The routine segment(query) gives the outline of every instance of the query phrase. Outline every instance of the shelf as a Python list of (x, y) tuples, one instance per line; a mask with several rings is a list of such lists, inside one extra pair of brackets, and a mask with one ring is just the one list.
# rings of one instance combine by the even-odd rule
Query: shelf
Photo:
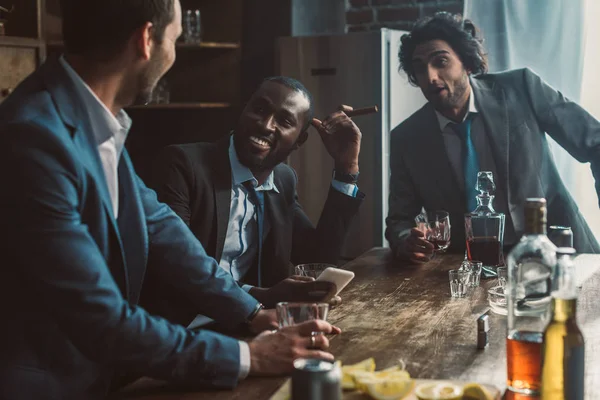
[[(198, 44), (196, 43), (176, 43), (177, 48), (188, 49), (236, 49), (240, 48), (240, 44), (231, 42), (202, 42)], [(64, 45), (63, 41), (59, 40), (49, 40), (46, 45), (53, 47), (63, 47)]]
[(203, 102), (197, 103), (177, 103), (159, 104), (137, 105), (129, 107), (127, 109), (147, 109), (151, 110), (164, 109), (178, 109), (182, 110), (191, 109), (209, 109), (226, 108), (230, 108), (232, 105), (229, 103)]
[(34, 48), (43, 46), (43, 41), (35, 38), (20, 37), (14, 36), (0, 36), (0, 46), (21, 47)]
[(47, 40), (46, 42), (47, 46), (56, 47), (64, 47), (64, 42), (61, 40)]
[(200, 44), (190, 43), (191, 44), (183, 43), (177, 43), (177, 48), (194, 49), (236, 49), (240, 48), (240, 44), (231, 42), (201, 42)]

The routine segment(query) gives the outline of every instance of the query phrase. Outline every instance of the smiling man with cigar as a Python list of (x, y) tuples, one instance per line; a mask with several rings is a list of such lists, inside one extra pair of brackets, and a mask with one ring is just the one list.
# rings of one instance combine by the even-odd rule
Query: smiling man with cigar
[[(198, 143), (167, 146), (155, 162), (153, 178), (150, 183), (158, 193), (159, 200), (166, 203), (179, 215), (205, 247), (206, 251), (251, 294), (266, 306), (272, 306), (279, 301), (318, 301), (329, 298), (335, 289), (328, 282), (307, 282), (291, 275), (292, 265), (312, 262), (337, 263), (348, 227), (364, 196), (357, 186), (361, 132), (348, 115), (355, 110), (345, 105), (321, 121), (313, 117), (313, 97), (299, 81), (286, 77), (272, 77), (264, 80), (243, 110), (236, 128), (231, 135), (216, 143)], [(300, 205), (296, 192), (297, 175), (285, 162), (290, 153), (298, 149), (307, 140), (312, 124), (335, 163), (331, 188), (317, 227), (313, 226)], [(178, 293), (171, 293), (156, 281), (148, 283), (153, 289), (143, 302), (148, 309), (177, 310), (176, 322), (189, 323), (197, 313), (177, 297)]]

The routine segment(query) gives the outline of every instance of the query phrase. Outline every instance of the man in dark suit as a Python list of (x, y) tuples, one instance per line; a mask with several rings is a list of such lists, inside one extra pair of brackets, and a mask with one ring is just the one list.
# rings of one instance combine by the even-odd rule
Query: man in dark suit
[[(214, 256), (224, 270), (241, 283), (246, 290), (266, 305), (273, 305), (278, 301), (310, 300), (302, 282), (291, 277), (290, 261), (295, 264), (313, 262), (337, 264), (346, 231), (364, 196), (356, 187), (361, 131), (343, 111), (334, 112), (322, 122), (313, 118), (312, 96), (299, 81), (285, 77), (272, 77), (263, 81), (244, 109), (234, 133), (217, 143), (198, 143), (168, 146), (155, 163), (153, 185), (160, 200), (166, 203), (179, 215), (205, 247), (209, 255)], [(285, 162), (291, 152), (299, 148), (307, 138), (311, 124), (316, 128), (335, 163), (333, 182), (319, 222), (315, 229), (302, 209), (296, 194), (297, 175)], [(255, 191), (264, 197), (264, 215), (260, 214), (253, 197)], [(264, 221), (262, 229), (257, 225), (261, 217)], [(341, 109), (348, 111), (350, 106)], [(262, 231), (260, 240), (257, 234)]]
[(6, 186), (0, 197), (0, 207), (4, 213), (2, 221), (0, 300), (3, 328), (0, 332), (0, 399), (104, 399), (117, 373), (146, 375), (183, 384), (233, 387), (249, 373), (262, 375), (291, 372), (294, 356), (334, 359), (332, 355), (319, 350), (328, 347), (325, 335), (312, 335), (312, 331), (338, 331), (324, 321), (310, 322), (259, 336), (248, 343), (207, 331), (193, 332), (146, 312), (137, 305), (145, 274), (156, 274), (187, 297), (197, 309), (232, 328), (247, 326), (255, 333), (274, 326), (273, 312), (266, 311), (208, 256), (185, 224), (140, 181), (123, 146), (131, 122), (122, 108), (133, 103), (136, 98), (147, 99), (157, 81), (174, 62), (175, 42), (181, 31), (181, 7), (178, 0), (156, 0), (84, 2), (77, 0), (62, 0), (63, 30), (67, 54), (44, 64), (24, 81), (0, 107), (0, 178)]
[[(524, 231), (523, 211), (526, 197), (546, 197), (548, 204), (548, 225), (571, 226), (574, 236), (574, 245), (578, 252), (597, 253), (600, 249), (597, 242), (560, 178), (549, 149), (545, 132), (581, 162), (590, 162), (596, 181), (596, 191), (600, 190), (600, 123), (579, 106), (545, 83), (529, 69), (513, 70), (495, 74), (487, 74), (487, 60), (478, 31), (470, 21), (448, 13), (439, 13), (432, 17), (419, 21), (411, 32), (403, 37), (399, 55), (401, 66), (412, 83), (420, 87), (429, 102), (391, 132), (391, 173), (389, 207), (386, 235), (395, 254), (404, 259), (420, 262), (430, 259), (433, 247), (414, 226), (414, 218), (424, 206), (428, 210), (444, 209), (450, 213), (452, 230), (452, 250), (465, 251), (464, 214), (474, 209), (476, 175), (478, 170), (493, 171), (497, 187), (495, 209), (506, 214), (505, 243), (508, 247), (515, 244)], [(456, 125), (470, 128), (460, 134)]]

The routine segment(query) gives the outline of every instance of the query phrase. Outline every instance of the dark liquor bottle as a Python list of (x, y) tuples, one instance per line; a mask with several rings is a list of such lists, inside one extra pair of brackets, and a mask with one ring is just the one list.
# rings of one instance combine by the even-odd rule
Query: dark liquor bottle
[(487, 171), (478, 172), (477, 185), (477, 189), (479, 193), (477, 196), (477, 208), (471, 212), (465, 215), (465, 226), (467, 254), (467, 259), (471, 261), (480, 261), (483, 265), (483, 275), (487, 277), (496, 275), (496, 268), (504, 264), (503, 255), (503, 242), (505, 219), (505, 214), (494, 211), (493, 204), (495, 186), (492, 173)]
[(509, 392), (531, 396), (540, 396), (542, 387), (541, 380), (541, 361), (545, 327), (551, 304), (554, 271), (556, 263), (556, 248), (546, 235), (546, 200), (542, 198), (527, 199), (525, 206), (525, 232), (517, 245), (512, 249), (507, 258), (508, 281), (506, 293), (508, 302), (507, 307), (507, 384)]

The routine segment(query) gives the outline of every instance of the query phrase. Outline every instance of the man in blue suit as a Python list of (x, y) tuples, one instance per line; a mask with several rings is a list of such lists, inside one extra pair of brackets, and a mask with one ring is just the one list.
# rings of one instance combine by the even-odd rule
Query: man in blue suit
[(192, 332), (136, 307), (147, 266), (188, 297), (200, 312), (233, 329), (247, 324), (254, 333), (270, 328), (275, 319), (210, 258), (185, 224), (140, 181), (123, 146), (131, 122), (122, 108), (148, 96), (159, 79), (171, 66), (175, 57), (175, 42), (181, 31), (181, 8), (178, 0), (106, 0), (102, 2), (62, 1), (63, 33), (68, 55), (46, 63), (17, 88), (0, 107), (0, 178), (6, 188), (0, 196), (0, 209), (4, 211), (0, 292), (0, 311), (3, 321), (0, 338), (0, 398), (21, 399), (104, 398), (117, 372), (145, 375), (180, 383), (232, 387), (248, 374), (268, 375), (291, 371), (294, 356), (332, 359), (325, 335), (311, 335), (312, 331), (330, 332), (339, 330), (322, 321), (306, 323), (259, 336), (247, 343), (208, 331)]

